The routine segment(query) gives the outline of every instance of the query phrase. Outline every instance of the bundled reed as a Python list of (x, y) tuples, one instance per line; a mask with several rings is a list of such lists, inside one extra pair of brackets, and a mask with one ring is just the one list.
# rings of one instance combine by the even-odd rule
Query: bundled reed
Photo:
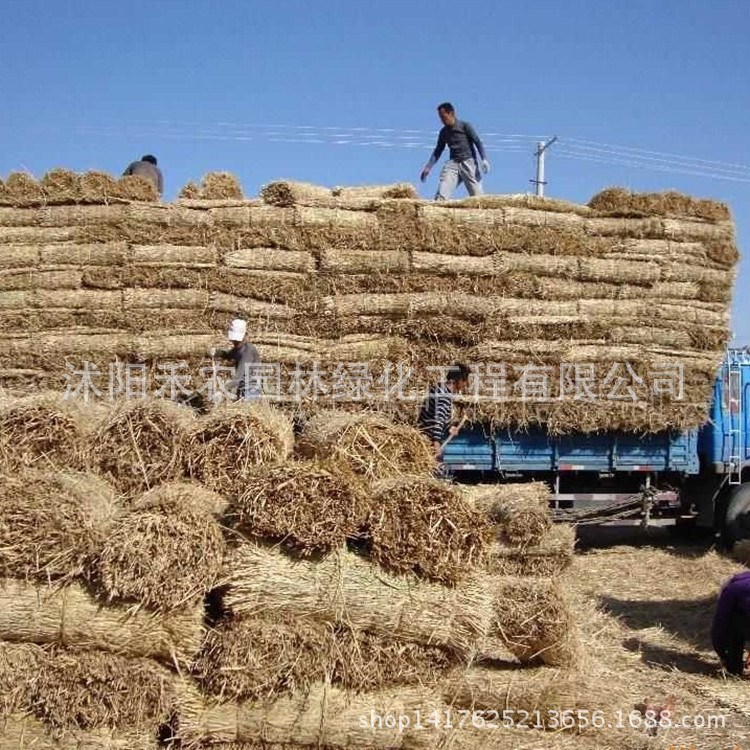
[(204, 175), (200, 184), (191, 181), (183, 187), (178, 196), (182, 199), (207, 200), (242, 200), (244, 196), (238, 178), (233, 174), (226, 172), (211, 172)]
[(187, 436), (185, 443), (185, 467), (190, 478), (203, 482), (207, 487), (233, 498), (242, 491), (245, 479), (259, 464), (284, 462), (292, 452), (294, 438), (291, 422), (284, 413), (265, 404), (231, 403), (217, 408), (205, 417), (198, 420)]
[(554, 579), (498, 577), (493, 579), (493, 591), (495, 614), (493, 629), (510, 651), (522, 662), (538, 660), (550, 666), (571, 666), (578, 658), (576, 635), (571, 611), (561, 592), (560, 585)]
[(411, 474), (432, 473), (436, 468), (436, 461), (427, 441), (419, 431), (407, 425), (398, 424), (381, 413), (367, 412), (359, 414), (329, 412), (325, 411), (313, 416), (306, 424), (299, 442), (299, 452), (321, 458), (332, 458), (349, 466), (351, 470), (371, 481), (391, 478), (396, 474)]
[(712, 222), (730, 221), (731, 217), (728, 207), (724, 204), (713, 200), (699, 199), (673, 191), (658, 193), (634, 193), (622, 188), (613, 187), (604, 190), (594, 196), (588, 204), (593, 210), (614, 216), (671, 216), (697, 218)]
[(455, 665), (449, 653), (440, 648), (399, 641), (364, 631), (353, 631), (346, 627), (267, 614), (257, 617), (230, 617), (223, 620), (208, 634), (202, 650), (192, 669), (193, 676), (206, 694), (224, 701), (254, 701), (271, 699), (308, 688), (318, 682), (328, 681), (353, 692), (372, 691), (404, 685), (433, 685)]
[(274, 539), (302, 553), (323, 552), (345, 546), (347, 539), (357, 537), (370, 509), (369, 493), (362, 482), (335, 464), (319, 464), (307, 462), (294, 462), (276, 466), (260, 466), (243, 476), (242, 485), (230, 506), (231, 518), (239, 530), (256, 537)]
[(139, 401), (122, 402), (100, 428), (96, 438), (99, 470), (125, 495), (133, 497), (159, 484), (179, 478), (183, 472), (183, 453), (186, 437), (196, 418), (190, 409), (165, 399), (150, 399)]
[[(201, 602), (204, 596), (218, 580), (226, 551), (226, 547), (220, 526), (209, 510), (185, 503), (180, 506), (162, 501), (158, 507), (144, 507), (121, 516), (111, 527), (99, 552), (96, 569), (96, 581), (104, 598), (110, 601), (137, 602), (152, 610), (168, 611)], [(156, 491), (151, 490), (152, 500)]]
[(45, 473), (34, 469), (19, 473), (0, 475), (0, 576), (49, 580), (71, 579), (90, 575), (95, 562), (120, 510), (113, 490), (106, 482), (94, 476), (72, 472)]
[(198, 483), (187, 481), (175, 481), (158, 485), (133, 501), (131, 506), (134, 511), (156, 510), (178, 514), (186, 511), (196, 513), (213, 515), (217, 517), (223, 516), (228, 506), (227, 500), (222, 496), (207, 489)]
[(472, 485), (465, 485), (463, 490), (476, 509), (497, 526), (500, 540), (508, 545), (523, 548), (540, 543), (551, 528), (552, 522), (549, 507), (549, 487), (540, 481), (520, 484)]
[(67, 204), (76, 203), (82, 198), (80, 179), (79, 175), (67, 169), (57, 168), (46, 173), (40, 182), (40, 185), (45, 197), (45, 201), (49, 204)]
[[(363, 750), (396, 750), (403, 747), (412, 750), (427, 750), (434, 747), (438, 733), (432, 726), (406, 733), (402, 728), (369, 726), (371, 711), (383, 715), (414, 716), (417, 709), (426, 715), (442, 706), (436, 694), (423, 688), (405, 688), (355, 695), (324, 683), (318, 683), (309, 688), (273, 701), (237, 703), (233, 702), (221, 703), (203, 698), (192, 685), (184, 684), (179, 689), (180, 735), (188, 747), (201, 743), (261, 743)], [(368, 721), (361, 722), (359, 717), (366, 717)]]
[(38, 395), (0, 401), (0, 462), (6, 471), (17, 470), (25, 466), (33, 466), (46, 469), (63, 468), (84, 469), (88, 461), (87, 450), (87, 438), (102, 415), (101, 410), (78, 401), (62, 399), (58, 394), (44, 393)]
[(537, 545), (519, 548), (515, 546), (498, 543), (491, 550), (489, 565), (490, 572), (495, 575), (543, 577), (553, 577), (563, 572), (572, 564), (575, 541), (575, 530), (573, 526), (557, 524), (548, 531)]
[(448, 584), (455, 584), (486, 563), (494, 531), (488, 519), (479, 516), (459, 491), (447, 483), (427, 476), (405, 476), (376, 484), (373, 493), (373, 507), (367, 523), (367, 535), (370, 556), (385, 568), (397, 573), (412, 572), (428, 579)]
[(103, 607), (84, 589), (76, 584), (53, 588), (33, 585), (20, 580), (0, 579), (0, 639), (7, 641), (72, 646), (99, 650), (130, 657), (148, 657), (171, 663), (186, 664), (199, 650), (203, 635), (203, 604), (166, 614), (116, 606)]
[(471, 578), (454, 589), (427, 582), (412, 576), (392, 576), (351, 552), (340, 551), (332, 553), (319, 561), (294, 560), (275, 550), (247, 544), (238, 549), (229, 567), (227, 604), (236, 615), (255, 616), (266, 612), (318, 622), (345, 625), (356, 631), (362, 630), (408, 642), (442, 647), (463, 658), (471, 654), (483, 637), (488, 633), (493, 614), (488, 582), (480, 577)]

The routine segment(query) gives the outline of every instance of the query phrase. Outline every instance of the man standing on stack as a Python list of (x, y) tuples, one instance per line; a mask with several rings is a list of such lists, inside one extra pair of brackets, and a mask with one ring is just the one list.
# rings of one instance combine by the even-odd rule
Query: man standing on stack
[[(460, 183), (464, 184), (469, 194), (473, 196), (482, 194), (483, 190), (481, 185), (482, 173), (487, 173), (490, 168), (482, 142), (471, 124), (465, 121), (457, 119), (452, 103), (446, 102), (438, 105), (438, 115), (443, 125), (438, 137), (438, 142), (428, 162), (421, 172), (421, 181), (425, 182), (432, 168), (440, 158), (447, 144), (450, 157), (442, 169), (435, 200), (449, 200)], [(481, 165), (477, 157), (477, 151), (481, 160)]]

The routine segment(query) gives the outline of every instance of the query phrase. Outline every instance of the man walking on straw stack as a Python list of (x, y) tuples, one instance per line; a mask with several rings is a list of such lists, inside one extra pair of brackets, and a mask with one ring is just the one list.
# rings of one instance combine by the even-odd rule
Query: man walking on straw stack
[(232, 348), (227, 350), (209, 349), (209, 356), (213, 359), (218, 357), (235, 363), (235, 378), (233, 382), (236, 387), (237, 398), (242, 401), (253, 401), (259, 399), (261, 394), (257, 378), (253, 371), (260, 362), (260, 355), (256, 347), (246, 340), (247, 330), (247, 321), (238, 318), (231, 321), (227, 334), (227, 338), (232, 344)]
[(449, 370), (445, 379), (431, 387), (422, 405), (418, 420), (419, 429), (430, 439), (436, 458), (440, 458), (447, 443), (458, 433), (464, 421), (457, 425), (452, 425), (453, 415), (453, 401), (456, 394), (463, 393), (468, 386), (469, 374), (469, 368), (462, 364), (454, 364)]
[[(459, 184), (463, 183), (471, 196), (484, 194), (481, 183), (482, 173), (487, 173), (490, 168), (483, 143), (470, 123), (457, 119), (454, 107), (450, 102), (444, 102), (438, 106), (438, 115), (443, 125), (438, 137), (437, 144), (428, 162), (421, 172), (421, 181), (425, 182), (432, 168), (440, 158), (447, 144), (450, 158), (442, 168), (435, 200), (449, 200)], [(477, 151), (481, 159), (481, 170), (477, 155)]]

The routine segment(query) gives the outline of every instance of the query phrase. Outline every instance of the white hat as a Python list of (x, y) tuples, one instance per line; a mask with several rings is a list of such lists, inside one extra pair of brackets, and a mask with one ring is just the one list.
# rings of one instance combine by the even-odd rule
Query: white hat
[(241, 341), (245, 338), (247, 330), (247, 322), (242, 319), (233, 319), (227, 333), (227, 337), (229, 341)]

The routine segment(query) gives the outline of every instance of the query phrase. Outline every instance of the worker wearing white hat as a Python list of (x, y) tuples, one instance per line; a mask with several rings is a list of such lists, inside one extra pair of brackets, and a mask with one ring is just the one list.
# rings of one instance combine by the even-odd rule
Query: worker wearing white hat
[(247, 322), (239, 318), (232, 320), (227, 332), (227, 338), (232, 344), (232, 348), (228, 350), (217, 350), (212, 348), (209, 352), (210, 356), (229, 360), (235, 362), (235, 381), (238, 399), (245, 401), (251, 401), (260, 397), (260, 389), (257, 382), (257, 377), (253, 374), (253, 370), (260, 362), (260, 356), (256, 346), (246, 341), (247, 329)]

